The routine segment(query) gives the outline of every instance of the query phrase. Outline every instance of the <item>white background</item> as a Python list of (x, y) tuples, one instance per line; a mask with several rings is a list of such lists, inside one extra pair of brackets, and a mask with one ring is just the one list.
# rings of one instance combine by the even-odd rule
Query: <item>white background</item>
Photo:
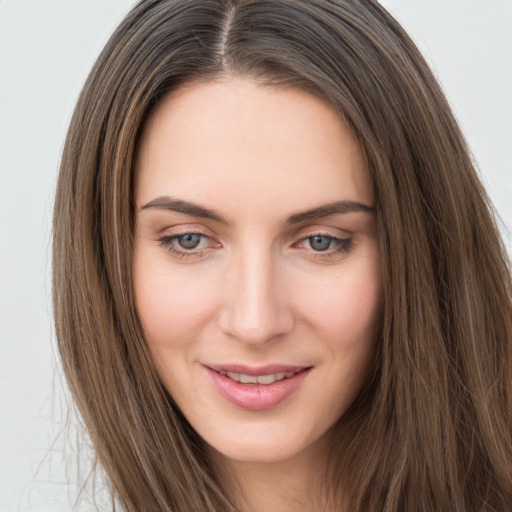
[[(110, 33), (133, 4), (133, 0), (0, 0), (0, 512), (62, 512), (95, 510), (91, 504), (73, 505), (71, 498), (78, 480), (73, 442), (67, 442), (70, 435), (77, 435), (65, 418), (66, 407), (54, 355), (50, 305), (49, 254), (50, 227), (53, 193), (65, 133), (78, 93), (94, 60)], [(385, 4), (412, 35), (432, 65), (444, 88), (467, 137), (486, 185), (508, 230), (512, 227), (512, 0), (384, 0)]]

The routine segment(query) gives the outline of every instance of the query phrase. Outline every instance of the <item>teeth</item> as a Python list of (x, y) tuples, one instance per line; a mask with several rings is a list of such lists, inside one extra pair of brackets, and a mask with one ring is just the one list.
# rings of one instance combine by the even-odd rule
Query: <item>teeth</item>
[(293, 372), (287, 372), (255, 376), (233, 372), (219, 371), (220, 374), (229, 378), (237, 382), (240, 382), (244, 384), (254, 384), (269, 385), (275, 382), (291, 377), (296, 374)]
[(246, 384), (256, 384), (258, 381), (258, 377), (254, 376), (244, 375), (246, 374), (240, 374), (240, 382)]
[(276, 381), (276, 375), (274, 374), (269, 374), (271, 375), (266, 375), (258, 376), (257, 378), (257, 382), (260, 384), (267, 385), (271, 384)]

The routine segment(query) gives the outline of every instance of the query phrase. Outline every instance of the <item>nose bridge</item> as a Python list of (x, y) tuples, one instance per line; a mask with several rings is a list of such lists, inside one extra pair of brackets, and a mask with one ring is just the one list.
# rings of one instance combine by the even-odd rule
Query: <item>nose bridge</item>
[(224, 331), (245, 343), (254, 344), (263, 343), (279, 335), (287, 332), (291, 329), (293, 322), (292, 314), (285, 300), (280, 273), (280, 267), (273, 252), (264, 246), (257, 246), (253, 243), (240, 249), (231, 262), (228, 280), (229, 293), (222, 321), (222, 327)]

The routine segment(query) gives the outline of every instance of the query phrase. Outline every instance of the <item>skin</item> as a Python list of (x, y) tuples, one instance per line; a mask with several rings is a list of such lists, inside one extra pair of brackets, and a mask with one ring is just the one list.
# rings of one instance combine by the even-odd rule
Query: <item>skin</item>
[[(296, 214), (344, 200), (373, 207), (374, 195), (362, 152), (343, 120), (324, 102), (304, 92), (259, 84), (248, 78), (225, 77), (217, 81), (184, 85), (165, 99), (151, 115), (143, 131), (137, 162), (134, 285), (137, 309), (159, 377), (181, 410), (205, 441), (221, 472), (235, 476), (241, 488), (233, 491), (242, 510), (313, 510), (317, 491), (314, 476), (324, 464), (329, 448), (330, 429), (351, 405), (369, 376), (381, 330), (383, 291), (375, 212), (363, 210), (298, 218)], [(257, 412), (230, 404), (215, 388), (205, 366), (226, 363), (258, 366), (279, 363), (312, 368), (294, 392), (275, 407)], [(175, 211), (169, 208), (169, 199), (189, 202), (214, 212), (214, 218), (205, 218), (200, 211)], [(197, 248), (183, 248), (186, 233)]]

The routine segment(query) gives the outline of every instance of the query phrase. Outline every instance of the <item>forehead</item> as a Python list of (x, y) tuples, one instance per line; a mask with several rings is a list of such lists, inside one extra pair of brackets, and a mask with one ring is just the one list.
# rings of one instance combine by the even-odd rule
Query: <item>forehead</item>
[(170, 94), (154, 111), (145, 125), (138, 153), (136, 186), (135, 193), (138, 206), (159, 196), (168, 195), (201, 202), (217, 208), (228, 196), (248, 210), (250, 206), (257, 212), (263, 202), (282, 206), (283, 210), (296, 208), (297, 201), (306, 207), (342, 199), (373, 203), (373, 192), (361, 148), (340, 116), (324, 102), (314, 96), (297, 89), (287, 89), (258, 84), (250, 79), (226, 78), (221, 80), (186, 85)]

